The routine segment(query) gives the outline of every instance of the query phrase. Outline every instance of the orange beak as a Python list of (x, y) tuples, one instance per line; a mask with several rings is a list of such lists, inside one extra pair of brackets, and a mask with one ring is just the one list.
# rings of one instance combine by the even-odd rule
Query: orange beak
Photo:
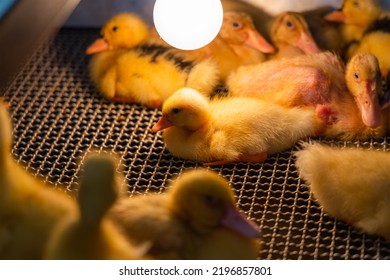
[(273, 53), (276, 51), (274, 47), (262, 36), (256, 31), (248, 27), (245, 31), (247, 35), (247, 38), (244, 43), (247, 45), (264, 53)]
[(342, 23), (346, 21), (346, 19), (345, 14), (341, 11), (334, 11), (324, 16), (325, 20), (333, 22), (342, 22)]
[(371, 128), (375, 128), (379, 126), (381, 121), (381, 113), (382, 109), (379, 103), (378, 95), (376, 93), (376, 87), (374, 81), (367, 81), (366, 91), (356, 98), (358, 107), (359, 107), (362, 117), (363, 123), (367, 126)]
[(318, 53), (321, 51), (317, 45), (313, 37), (309, 34), (305, 32), (301, 32), (301, 34), (298, 40), (295, 45), (296, 47), (300, 48), (303, 52), (307, 54)]
[(163, 115), (158, 122), (151, 128), (151, 132), (155, 133), (165, 129), (174, 125), (165, 117)]
[(221, 221), (221, 224), (226, 227), (239, 233), (245, 236), (255, 238), (260, 238), (261, 234), (260, 235), (260, 230), (256, 224), (250, 220), (249, 220), (234, 207), (233, 206), (229, 208), (228, 209), (225, 214)]
[(86, 53), (87, 54), (89, 55), (105, 51), (109, 49), (109, 45), (108, 45), (107, 41), (102, 38), (100, 38), (95, 41), (87, 48)]

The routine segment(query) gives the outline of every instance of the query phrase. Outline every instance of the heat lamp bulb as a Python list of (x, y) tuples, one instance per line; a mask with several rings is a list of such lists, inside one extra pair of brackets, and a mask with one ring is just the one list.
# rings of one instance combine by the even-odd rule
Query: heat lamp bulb
[(223, 12), (222, 5), (220, 0), (156, 0), (153, 13), (154, 23), (157, 31), (163, 40), (174, 47), (185, 50), (189, 50), (201, 48), (213, 40), (218, 33), (221, 27), (223, 18)]

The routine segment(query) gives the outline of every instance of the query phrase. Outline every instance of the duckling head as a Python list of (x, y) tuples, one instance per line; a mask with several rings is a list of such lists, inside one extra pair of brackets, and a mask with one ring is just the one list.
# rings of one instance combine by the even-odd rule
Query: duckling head
[(341, 22), (362, 27), (367, 27), (381, 14), (381, 9), (378, 3), (374, 0), (344, 0), (340, 10), (332, 12), (325, 16), (326, 20), (337, 22)]
[(219, 35), (223, 40), (229, 44), (240, 45), (244, 44), (256, 49), (261, 52), (266, 53), (274, 53), (275, 49), (256, 29), (254, 25), (251, 17), (247, 14), (243, 12), (225, 11), (224, 14), (223, 21)]
[(167, 128), (173, 126), (179, 127), (188, 130), (195, 131), (206, 125), (210, 117), (210, 112), (209, 103), (206, 97), (194, 89), (186, 87), (180, 89), (177, 91), (165, 101), (162, 107), (162, 117), (153, 127), (151, 131), (156, 132)]
[(351, 59), (348, 63), (346, 70), (346, 81), (350, 92), (354, 97), (356, 103), (360, 111), (364, 124), (369, 127), (374, 128), (380, 125), (381, 119), (381, 108), (379, 102), (379, 98), (382, 92), (381, 75), (378, 59), (370, 53), (359, 53), (354, 56)]
[(88, 54), (92, 54), (108, 50), (115, 50), (132, 48), (148, 38), (149, 34), (149, 28), (143, 20), (138, 16), (132, 13), (121, 13), (111, 18), (111, 19), (106, 22), (101, 31), (102, 38), (98, 39), (88, 47), (86, 53)]
[(300, 49), (306, 54), (321, 52), (310, 32), (306, 20), (302, 16), (297, 13), (291, 12), (285, 12), (275, 18), (271, 28), (271, 38), (275, 45), (278, 45), (278, 43), (282, 43), (290, 45)]
[(248, 237), (260, 238), (260, 232), (257, 226), (243, 215), (239, 211), (235, 206), (235, 202), (234, 193), (227, 180), (216, 173), (206, 169), (196, 169), (187, 171), (178, 177), (170, 188), (168, 192), (170, 198), (169, 203), (169, 207), (173, 214), (190, 226), (192, 230), (199, 234), (207, 234), (222, 227), (230, 229)]

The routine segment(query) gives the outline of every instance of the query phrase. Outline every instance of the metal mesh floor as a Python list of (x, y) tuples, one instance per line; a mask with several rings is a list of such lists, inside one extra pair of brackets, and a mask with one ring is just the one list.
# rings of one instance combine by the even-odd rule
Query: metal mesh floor
[[(92, 149), (118, 153), (120, 157), (120, 163), (123, 168), (130, 195), (148, 192), (162, 192), (172, 177), (187, 168), (196, 167), (197, 163), (174, 158), (166, 151), (160, 134), (153, 134), (148, 131), (161, 115), (159, 110), (129, 104), (111, 103), (101, 98), (89, 80), (87, 68), (89, 58), (84, 53), (85, 48), (99, 35), (97, 30), (62, 29), (50, 42), (40, 48), (25, 66), (5, 93), (5, 98), (9, 102), (14, 126), (14, 144), (13, 153), (16, 159), (31, 172), (41, 179), (56, 185), (66, 187), (69, 192), (76, 192), (79, 170), (86, 153)], [(268, 259), (390, 259), (390, 244), (375, 236), (370, 236), (354, 229), (345, 224), (326, 215), (312, 198), (305, 184), (298, 176), (291, 151), (286, 151), (269, 158), (262, 164), (238, 164), (212, 168), (229, 179), (236, 192), (238, 204), (245, 213), (261, 227), (264, 241), (263, 249), (259, 253), (259, 258)], [(364, 146), (368, 148), (389, 149), (388, 139), (384, 138), (363, 142), (347, 142), (327, 141), (331, 144)]]

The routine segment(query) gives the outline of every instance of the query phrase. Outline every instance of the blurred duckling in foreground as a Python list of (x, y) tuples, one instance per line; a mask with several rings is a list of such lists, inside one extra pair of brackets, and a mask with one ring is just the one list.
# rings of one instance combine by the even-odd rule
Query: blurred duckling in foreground
[(172, 92), (184, 86), (191, 86), (206, 94), (210, 94), (218, 81), (219, 75), (217, 65), (208, 59), (198, 62), (185, 56), (160, 42), (153, 37), (149, 27), (139, 18), (135, 15), (130, 13), (122, 13), (110, 19), (103, 27), (101, 33), (103, 38), (98, 40), (87, 49), (87, 54), (94, 54), (90, 63), (90, 76), (97, 88), (108, 100), (133, 103), (140, 103), (152, 107), (159, 107)]
[(314, 144), (307, 144), (303, 146), (303, 150), (296, 152), (296, 165), (302, 177), (308, 184), (312, 193), (319, 203), (327, 213), (335, 218), (342, 220), (370, 234), (376, 234), (390, 240), (390, 153), (382, 151), (366, 150), (351, 148), (335, 148), (316, 143)]
[(195, 90), (190, 88), (182, 88), (172, 95), (164, 104), (162, 110), (163, 116), (152, 128), (153, 133), (163, 130), (163, 136), (166, 147), (174, 156), (202, 162), (206, 165), (216, 165), (240, 162), (263, 162), (269, 155), (283, 151), (291, 147), (300, 139), (310, 136), (315, 136), (322, 127), (322, 123), (316, 116), (314, 110), (309, 110), (298, 108), (285, 108), (279, 105), (253, 98), (228, 98), (209, 102), (205, 97)]
[(175, 179), (164, 194), (147, 194), (122, 199), (110, 211), (110, 218), (117, 223), (132, 242), (139, 243), (150, 242), (152, 245), (148, 253), (154, 258), (159, 259), (257, 259), (260, 248), (260, 232), (256, 225), (245, 217), (235, 206), (234, 193), (227, 180), (212, 171), (204, 169), (197, 169), (184, 172)]
[(303, 54), (317, 53), (321, 51), (320, 50), (312, 36), (306, 21), (303, 16), (297, 13), (291, 12), (285, 12), (276, 17), (273, 21), (271, 29), (271, 39), (273, 43), (278, 49), (277, 53), (271, 56), (273, 58), (279, 58), (292, 57)]
[(141, 257), (134, 248), (115, 225), (106, 217), (106, 213), (117, 200), (119, 189), (118, 179), (115, 173), (115, 165), (113, 159), (108, 156), (97, 155), (89, 157), (86, 161), (78, 195), (79, 213), (65, 218), (57, 227), (54, 231), (48, 243), (45, 256), (46, 259), (83, 259), (87, 260), (98, 259), (135, 259)]
[[(383, 127), (378, 127), (380, 123), (375, 119), (380, 112), (375, 107), (371, 110), (374, 115), (369, 116), (370, 120), (368, 118), (364, 121), (353, 96), (368, 94), (367, 89), (371, 91), (372, 87), (366, 87), (366, 82), (357, 83), (354, 78), (354, 72), (345, 70), (344, 64), (338, 56), (329, 52), (300, 56), (288, 59), (268, 61), (254, 66), (246, 66), (239, 69), (229, 77), (227, 84), (230, 96), (248, 96), (274, 102), (289, 107), (311, 107), (316, 109), (318, 114), (327, 124), (326, 128), (322, 134), (330, 138), (339, 138), (343, 140), (364, 139), (383, 135)], [(358, 68), (363, 69), (368, 66), (360, 63)], [(375, 88), (376, 80), (369, 83)]]
[(40, 182), (14, 161), (11, 156), (12, 136), (12, 131), (11, 122), (2, 100), (0, 100), (0, 222), (0, 259), (41, 259), (43, 256), (43, 251), (47, 241), (53, 229), (60, 221), (68, 215), (74, 214), (76, 210), (76, 205), (73, 200), (64, 193), (53, 186), (47, 185)]
[(222, 26), (217, 36), (207, 45), (199, 49), (188, 51), (184, 51), (184, 53), (196, 59), (201, 60), (210, 58), (217, 63), (220, 71), (220, 77), (222, 81), (225, 81), (230, 72), (243, 65), (249, 65), (258, 63), (266, 60), (266, 54), (275, 52), (275, 48), (257, 31), (250, 16), (246, 12), (230, 11), (225, 11), (224, 13)]

